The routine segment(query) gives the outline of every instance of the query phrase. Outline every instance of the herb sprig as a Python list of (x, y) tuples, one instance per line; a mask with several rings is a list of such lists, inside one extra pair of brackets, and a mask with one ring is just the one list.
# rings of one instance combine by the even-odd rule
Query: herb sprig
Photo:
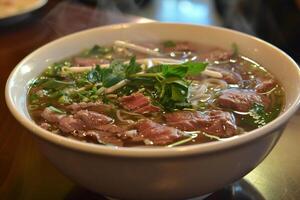
[(197, 62), (184, 62), (186, 63), (173, 65), (163, 64), (155, 66), (149, 69), (144, 73), (137, 73), (133, 74), (128, 77), (133, 82), (142, 78), (143, 78), (146, 83), (152, 81), (153, 83), (152, 87), (147, 88), (155, 92), (156, 99), (164, 108), (166, 110), (170, 111), (178, 109), (186, 108), (190, 108), (191, 104), (187, 101), (188, 93), (189, 86), (191, 82), (185, 78), (189, 76), (196, 75), (200, 73), (206, 69), (207, 63)]

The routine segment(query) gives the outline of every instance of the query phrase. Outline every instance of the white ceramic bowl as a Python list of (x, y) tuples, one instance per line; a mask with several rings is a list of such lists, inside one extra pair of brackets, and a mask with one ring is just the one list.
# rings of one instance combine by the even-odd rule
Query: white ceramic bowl
[[(300, 76), (297, 64), (287, 55), (277, 48), (257, 38), (238, 32), (222, 28), (180, 24), (147, 23), (145, 24), (123, 24), (96, 28), (67, 36), (52, 42), (40, 48), (22, 60), (12, 72), (7, 82), (6, 89), (6, 100), (9, 108), (18, 121), (31, 131), (37, 140), (43, 153), (48, 157), (50, 161), (66, 175), (76, 182), (91, 190), (105, 195), (127, 199), (179, 199), (198, 196), (209, 193), (243, 177), (260, 163), (272, 149), (282, 132), (282, 128), (298, 107), (300, 96)], [(185, 40), (217, 46), (228, 49), (233, 42), (237, 43), (241, 54), (248, 56), (264, 66), (280, 80), (286, 92), (285, 108), (283, 113), (275, 120), (263, 127), (235, 138), (216, 142), (171, 148), (117, 148), (85, 143), (69, 139), (49, 132), (39, 127), (31, 120), (26, 107), (26, 96), (28, 89), (29, 81), (40, 74), (50, 63), (72, 55), (95, 44), (110, 44), (116, 39), (133, 41), (174, 40)]]

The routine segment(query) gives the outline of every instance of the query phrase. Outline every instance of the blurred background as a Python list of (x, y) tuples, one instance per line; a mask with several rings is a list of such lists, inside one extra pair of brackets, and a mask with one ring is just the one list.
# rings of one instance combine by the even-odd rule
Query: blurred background
[(109, 9), (113, 11), (146, 17), (154, 20), (168, 22), (178, 22), (222, 26), (241, 31), (263, 39), (279, 47), (285, 51), (296, 60), (300, 62), (300, 0), (81, 0), (80, 3), (87, 3), (100, 9)]
[[(138, 16), (164, 22), (178, 22), (208, 25), (213, 25), (226, 27), (244, 32), (266, 40), (284, 50), (298, 62), (300, 61), (300, 0), (59, 0), (48, 0), (48, 4), (53, 5), (51, 10), (48, 5), (48, 12), (53, 15), (59, 12), (60, 16), (60, 22), (66, 30), (62, 31), (63, 35), (68, 34), (67, 30), (69, 26), (76, 27), (74, 19), (71, 24), (68, 15), (64, 14), (63, 10), (64, 6), (57, 6), (60, 4), (72, 3), (82, 7), (88, 7), (94, 11), (108, 11), (112, 14), (105, 18), (105, 22), (113, 22), (114, 14), (121, 15), (129, 15)], [(0, 28), (4, 20), (1, 16), (5, 10), (1, 5), (11, 4), (18, 2), (23, 2), (18, 4), (32, 3), (37, 1), (44, 2), (47, 0), (0, 0)], [(88, 24), (104, 20), (93, 12), (89, 11), (84, 24)], [(22, 21), (21, 17), (15, 18), (10, 21)], [(30, 22), (29, 18), (26, 23)], [(35, 20), (33, 16), (31, 20)], [(85, 28), (81, 26), (81, 30)]]

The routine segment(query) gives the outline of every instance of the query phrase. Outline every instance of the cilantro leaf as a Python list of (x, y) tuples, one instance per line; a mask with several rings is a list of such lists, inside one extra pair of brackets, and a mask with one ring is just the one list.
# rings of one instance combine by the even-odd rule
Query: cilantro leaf
[(209, 63), (199, 62), (194, 62), (188, 61), (190, 62), (183, 63), (183, 66), (186, 66), (188, 69), (187, 75), (197, 75), (201, 73), (201, 72), (205, 70), (208, 64)]
[(142, 71), (142, 69), (140, 65), (136, 63), (136, 58), (134, 55), (130, 60), (129, 64), (125, 66), (125, 73), (127, 77), (133, 74), (135, 74), (141, 71)]
[(162, 68), (162, 72), (163, 76), (167, 77), (176, 76), (180, 77), (181, 78), (185, 77), (188, 71), (188, 68), (182, 65), (163, 65)]
[(172, 100), (178, 102), (184, 101), (186, 97), (186, 91), (183, 89), (179, 87), (174, 84), (172, 84), (171, 87), (172, 92), (171, 97)]
[(112, 69), (110, 68), (104, 68), (106, 69), (102, 69), (102, 82), (104, 87), (112, 87), (110, 86), (114, 85), (124, 79), (124, 76), (121, 75), (117, 73), (114, 73)]
[(57, 108), (53, 106), (48, 106), (47, 108), (51, 110), (53, 112), (60, 114), (66, 114), (66, 112)]
[(176, 76), (183, 78), (190, 75), (197, 75), (204, 71), (208, 63), (198, 62), (194, 62), (190, 61), (182, 64), (172, 65), (162, 65), (162, 73), (165, 77)]

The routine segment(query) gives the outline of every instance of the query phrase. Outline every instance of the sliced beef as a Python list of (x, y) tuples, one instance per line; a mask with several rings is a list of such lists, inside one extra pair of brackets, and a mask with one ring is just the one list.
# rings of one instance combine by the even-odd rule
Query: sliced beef
[(206, 53), (200, 54), (199, 57), (200, 60), (209, 61), (220, 61), (229, 60), (232, 56), (232, 52), (221, 49), (217, 49), (217, 48), (213, 50)]
[(54, 123), (58, 122), (63, 116), (64, 118), (64, 115), (53, 112), (51, 109), (47, 108), (45, 108), (43, 112), (41, 114), (42, 118), (43, 118), (49, 122)]
[(104, 124), (106, 125), (97, 126), (93, 127), (96, 129), (102, 131), (113, 133), (118, 133), (126, 130), (127, 127), (121, 127), (114, 124)]
[(142, 114), (152, 112), (156, 112), (160, 111), (160, 108), (155, 106), (151, 104), (150, 98), (145, 96), (141, 93), (135, 93), (128, 96), (124, 96), (119, 99), (120, 103), (122, 106), (124, 108), (128, 110)]
[(165, 114), (165, 118), (169, 126), (175, 127), (181, 130), (186, 131), (193, 131), (200, 130), (209, 134), (221, 137), (228, 137), (237, 134), (237, 127), (235, 123), (235, 118), (231, 113), (218, 110), (214, 110), (210, 111), (202, 112), (180, 111)]
[(73, 59), (75, 60), (74, 61), (75, 65), (82, 66), (90, 66), (98, 64), (99, 65), (103, 64), (107, 64), (108, 62), (107, 60), (96, 58), (87, 58), (81, 57), (77, 57)]
[(196, 46), (193, 44), (189, 42), (183, 41), (185, 42), (176, 42), (174, 46), (166, 47), (164, 47), (164, 50), (167, 51), (174, 52), (179, 51), (186, 52), (190, 51), (194, 51), (196, 50)]
[(80, 130), (78, 131), (73, 131), (69, 133), (77, 138), (87, 140), (91, 140), (98, 143), (103, 144), (110, 145), (123, 146), (123, 142), (122, 141), (116, 134), (108, 132), (105, 132), (97, 130), (91, 130), (83, 131), (85, 130)]
[[(92, 111), (85, 110), (81, 110), (77, 112), (72, 115), (61, 115), (57, 114), (50, 110), (51, 109), (46, 108), (42, 113), (42, 117), (48, 122), (57, 125), (62, 132), (69, 133), (75, 131), (81, 131), (96, 130), (108, 132), (113, 133), (117, 133), (126, 130), (126, 127), (120, 127), (114, 124), (113, 123), (113, 119), (105, 115)], [(46, 124), (45, 127), (46, 129)]]
[(140, 108), (134, 110), (134, 112), (142, 114), (147, 113), (155, 112), (159, 112), (160, 110), (160, 108), (156, 106), (154, 106), (150, 104), (151, 105), (147, 105)]
[(198, 130), (199, 128), (198, 120), (200, 117), (200, 113), (198, 112), (182, 111), (178, 111), (176, 112), (168, 113), (164, 115), (168, 125), (179, 129), (185, 131), (191, 131)]
[(220, 72), (223, 76), (222, 80), (223, 78), (227, 83), (231, 84), (235, 84), (239, 83), (242, 79), (241, 75), (235, 72), (224, 68), (216, 67), (210, 67), (209, 69), (213, 70), (214, 71)]
[(120, 102), (123, 107), (128, 110), (134, 110), (150, 104), (150, 99), (142, 94), (143, 93), (135, 93), (133, 94), (128, 96), (124, 96), (120, 98)]
[(87, 128), (93, 128), (97, 126), (102, 126), (100, 125), (108, 124), (113, 122), (113, 119), (107, 116), (96, 112), (85, 110), (80, 110), (74, 115), (74, 119), (75, 118), (82, 120), (85, 124)]
[(93, 111), (84, 110), (80, 110), (70, 115), (59, 115), (47, 108), (42, 112), (42, 116), (47, 122), (41, 123), (41, 127), (47, 130), (51, 130), (51, 123), (57, 127), (64, 133), (70, 134), (76, 137), (83, 138), (92, 138), (100, 143), (117, 145), (122, 147), (123, 143), (117, 134), (123, 132), (127, 130), (127, 127), (120, 127), (114, 124), (113, 123), (113, 119), (103, 114), (98, 113)]
[(73, 113), (75, 113), (81, 110), (85, 110), (94, 111), (100, 113), (106, 113), (112, 110), (113, 108), (113, 106), (108, 104), (105, 104), (101, 102), (91, 102), (85, 103), (87, 102), (82, 102), (80, 103), (74, 103), (68, 106), (67, 105), (67, 110)]
[(113, 133), (117, 133), (125, 130), (123, 127), (120, 127), (114, 124), (112, 124), (114, 120), (111, 118), (105, 115), (91, 111), (83, 110), (81, 110), (74, 114), (74, 118), (77, 119), (81, 120), (85, 125), (85, 130), (96, 130)]
[(109, 132), (106, 132), (94, 130), (90, 130), (84, 133), (87, 137), (91, 137), (95, 139), (101, 144), (110, 144), (118, 146), (123, 146), (123, 143), (121, 139), (117, 137), (117, 135), (113, 133)]
[(266, 79), (268, 80), (264, 80), (255, 87), (255, 89), (258, 93), (262, 93), (267, 92), (274, 88), (276, 85), (276, 83), (274, 79)]
[(172, 142), (180, 137), (179, 132), (177, 129), (159, 124), (153, 121), (146, 119), (144, 119), (139, 121), (136, 125), (136, 129), (138, 133), (138, 137), (142, 136), (145, 139), (152, 141), (154, 145), (164, 145)]
[(138, 132), (135, 128), (136, 127), (131, 127), (135, 129), (128, 130), (124, 132), (119, 133), (118, 136), (123, 139), (125, 140), (129, 140), (133, 142), (144, 142), (145, 138), (140, 134)]
[(252, 107), (254, 103), (262, 104), (263, 105), (267, 108), (270, 102), (270, 100), (265, 96), (257, 94), (255, 91), (244, 89), (229, 89), (222, 91), (221, 95), (218, 98), (218, 102), (221, 107), (226, 108), (232, 109), (238, 111), (244, 112), (248, 112)]
[(84, 130), (86, 127), (85, 123), (82, 120), (74, 118), (73, 115), (69, 115), (62, 118), (58, 123), (58, 125), (59, 129), (65, 133), (69, 133), (80, 130)]
[(219, 110), (216, 110), (212, 111), (206, 112), (201, 115), (203, 117), (199, 122), (201, 125), (201, 130), (212, 135), (213, 135), (221, 137), (227, 137), (232, 136), (237, 134), (237, 127), (236, 125), (234, 116), (230, 113)]

